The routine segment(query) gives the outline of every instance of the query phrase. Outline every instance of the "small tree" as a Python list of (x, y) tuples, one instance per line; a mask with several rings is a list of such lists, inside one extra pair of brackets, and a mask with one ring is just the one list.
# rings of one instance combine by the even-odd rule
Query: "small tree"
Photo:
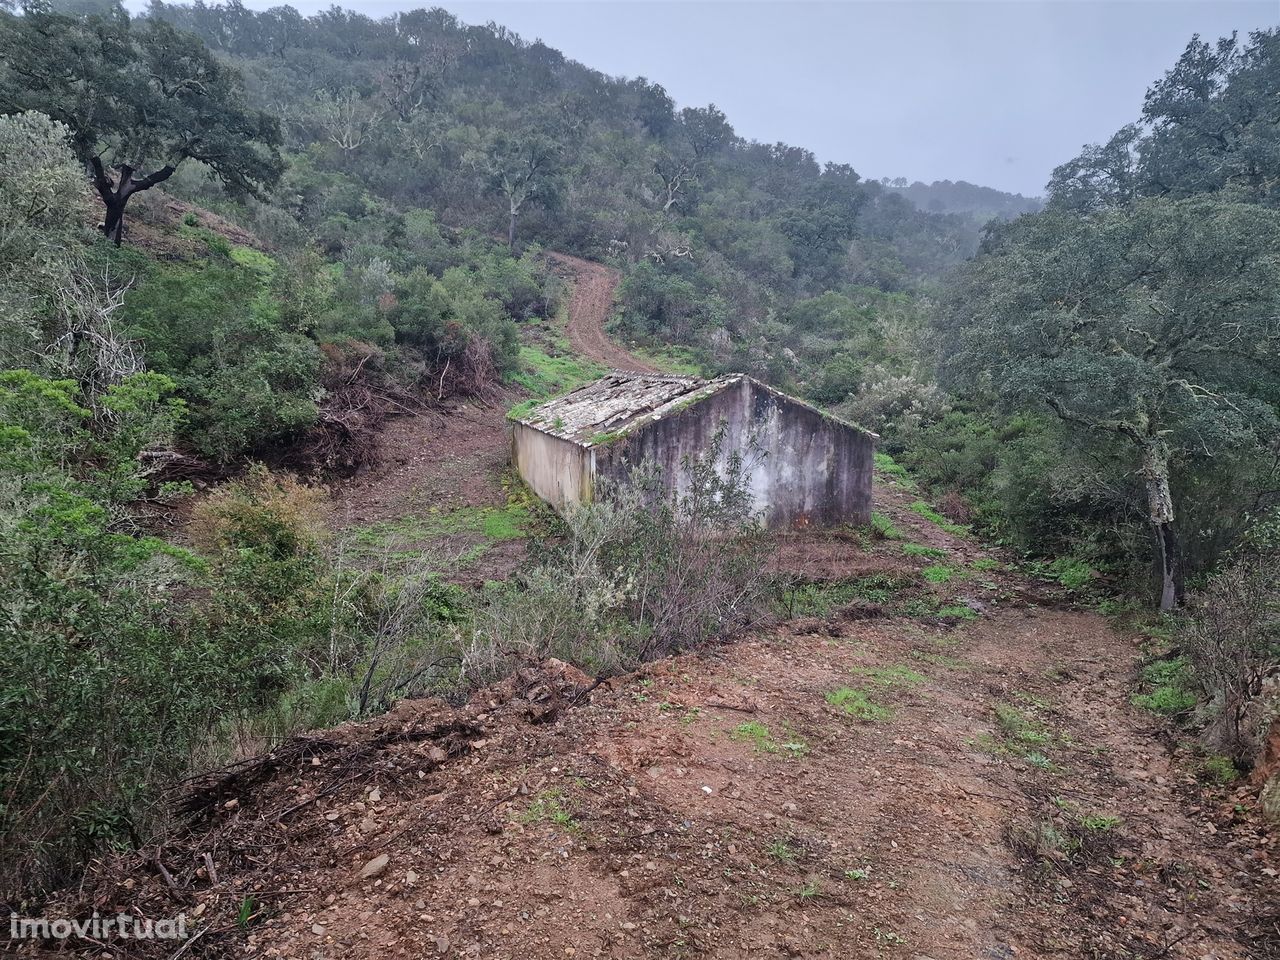
[(506, 202), (508, 221), (507, 247), (514, 248), (518, 218), (528, 205), (539, 203), (545, 206), (554, 204), (560, 192), (560, 170), (561, 146), (556, 140), (531, 127), (523, 131), (498, 133), (490, 139), (477, 162), (488, 192), (500, 195)]
[(1168, 610), (1182, 599), (1183, 587), (1170, 474), (1179, 462), (1259, 446), (1277, 430), (1272, 398), (1280, 371), (1280, 215), (1262, 208), (1201, 197), (1183, 201), (1143, 200), (1126, 207), (1084, 217), (1051, 213), (1021, 219), (996, 232), (961, 278), (942, 320), (942, 374), (952, 382), (993, 391), (1012, 406), (1040, 405), (1077, 429), (1083, 444), (1118, 437), (1127, 443), (1143, 485), (1161, 578), (1160, 607)]
[(652, 152), (652, 171), (660, 183), (661, 189), (658, 195), (662, 213), (667, 214), (687, 197), (689, 189), (697, 185), (701, 176), (712, 156), (733, 138), (733, 133), (724, 116), (713, 104), (705, 108), (685, 108), (681, 113), (667, 143), (656, 146)]
[(1253, 528), (1234, 557), (1195, 596), (1191, 615), (1180, 630), (1181, 643), (1215, 715), (1206, 732), (1213, 748), (1246, 763), (1251, 762), (1258, 743), (1249, 726), (1252, 704), (1262, 691), (1265, 679), (1280, 666), (1280, 585), (1276, 579), (1277, 562), (1280, 558), (1280, 515), (1274, 515)]
[(83, 172), (72, 151), (69, 128), (41, 113), (31, 112), (0, 117), (0, 255), (0, 367), (24, 367), (57, 377), (74, 377), (90, 404), (109, 386), (142, 369), (134, 347), (117, 331), (113, 318), (124, 292), (108, 282), (108, 277), (91, 275), (82, 255), (88, 232), (83, 225), (93, 202)]
[(284, 167), (278, 151), (281, 139), (275, 118), (247, 106), (240, 75), (216, 59), (195, 35), (181, 32), (163, 20), (148, 20), (136, 27), (121, 7), (103, 16), (73, 17), (53, 13), (46, 4), (27, 5), (22, 16), (0, 14), (0, 108), (7, 111), (38, 110), (70, 127), (77, 152), (90, 167), (94, 187), (106, 208), (101, 231), (119, 246), (124, 234), (124, 213), (130, 197), (168, 180), (185, 160), (198, 161), (231, 192), (256, 194), (277, 181)]

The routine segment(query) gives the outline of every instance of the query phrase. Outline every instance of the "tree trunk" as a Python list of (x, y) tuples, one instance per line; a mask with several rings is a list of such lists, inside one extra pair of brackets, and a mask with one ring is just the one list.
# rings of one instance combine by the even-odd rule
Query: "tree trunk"
[(1151, 439), (1144, 446), (1141, 471), (1147, 491), (1149, 518), (1156, 543), (1156, 553), (1161, 581), (1159, 608), (1162, 612), (1171, 610), (1184, 600), (1185, 590), (1179, 544), (1174, 524), (1175, 515), (1169, 480), (1168, 449), (1163, 440)]
[(102, 228), (103, 234), (117, 246), (121, 246), (124, 231), (123, 226), (125, 207), (128, 199), (116, 200), (113, 196), (110, 200), (103, 198), (106, 211)]
[(118, 184), (113, 184), (99, 158), (94, 156), (91, 160), (93, 183), (106, 209), (101, 230), (117, 247), (121, 245), (124, 233), (124, 214), (129, 198), (134, 194), (148, 189), (168, 179), (175, 171), (175, 165), (167, 165), (152, 174), (142, 178), (133, 178), (133, 168), (126, 164), (120, 164)]
[(508, 249), (514, 249), (517, 221), (519, 211), (518, 206), (511, 204), (509, 214), (508, 245)]

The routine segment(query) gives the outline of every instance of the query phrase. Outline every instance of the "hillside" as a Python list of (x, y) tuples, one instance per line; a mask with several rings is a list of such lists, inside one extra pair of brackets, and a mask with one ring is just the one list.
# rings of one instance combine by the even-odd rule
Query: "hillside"
[[(825, 377), (833, 355), (859, 350), (881, 338), (875, 314), (815, 329), (804, 317), (818, 298), (838, 292), (853, 302), (888, 293), (910, 300), (933, 291), (943, 276), (977, 249), (978, 230), (970, 217), (925, 212), (847, 164), (821, 164), (802, 146), (748, 142), (714, 104), (678, 108), (660, 84), (644, 78), (614, 78), (496, 25), (471, 25), (441, 10), (417, 10), (378, 20), (344, 9), (297, 19), (235, 7), (156, 3), (148, 14), (193, 32), (245, 77), (246, 102), (281, 118), (281, 146), (290, 162), (279, 188), (282, 205), (332, 259), (359, 273), (376, 259), (396, 263), (398, 218), (428, 209), (441, 224), (514, 240), (516, 249), (535, 244), (615, 266), (624, 274), (617, 316), (628, 337), (654, 346), (680, 345), (706, 368), (747, 371), (797, 392), (808, 392)], [(182, 178), (181, 188), (211, 206), (217, 192), (194, 178)], [(273, 213), (254, 226), (260, 231), (294, 244)], [(881, 348), (878, 359), (899, 370), (911, 364)], [(778, 347), (790, 349), (790, 362), (781, 362)]]
[[(1242, 806), (1246, 792), (1205, 787), (1152, 720), (1128, 703), (1145, 638), (1117, 630), (1097, 614), (1064, 607), (973, 544), (945, 532), (905, 507), (916, 494), (883, 477), (876, 497), (903, 537), (868, 547), (849, 537), (815, 541), (830, 578), (796, 589), (789, 619), (706, 653), (664, 660), (596, 687), (582, 672), (555, 661), (530, 666), (457, 709), (435, 701), (406, 701), (386, 717), (296, 739), (250, 762), (200, 778), (183, 790), (184, 827), (145, 855), (167, 867), (171, 888), (136, 856), (114, 858), (90, 874), (83, 895), (103, 910), (199, 911), (199, 936), (185, 955), (400, 957), (453, 954), (496, 957), (769, 955), (968, 958), (983, 956), (1273, 957), (1276, 948), (1274, 850)], [(939, 557), (904, 559), (902, 543), (932, 544)]]
[[(1244, 960), (1280, 956), (1276, 840), (1280, 816), (1280, 253), (1280, 29), (1199, 40), (1150, 85), (1139, 118), (1053, 170), (1043, 203), (962, 182), (872, 182), (799, 146), (746, 140), (716, 106), (679, 107), (656, 81), (610, 76), (495, 24), (471, 25), (438, 8), (386, 14), (158, 2), (136, 17), (114, 0), (0, 6), (0, 770), (0, 897), (16, 918), (185, 917), (186, 941), (16, 935), (13, 952), (123, 958), (713, 956)], [(812, 404), (766, 471), (807, 490), (796, 528), (770, 529), (778, 488), (751, 475), (761, 444), (704, 416), (698, 441), (654, 439), (679, 459), (625, 465), (643, 445), (601, 416), (580, 434), (622, 468), (573, 509), (552, 510), (513, 471), (511, 421), (615, 367), (695, 375), (752, 374), (750, 420), (777, 425), (776, 387)], [(857, 98), (815, 88), (813, 104), (857, 124)], [(818, 436), (862, 428), (855, 450), (811, 442)], [(842, 498), (859, 522), (817, 530)], [(654, 418), (694, 401), (671, 393)]]
[[(1059, 587), (1028, 579), (962, 529), (921, 508), (918, 487), (897, 467), (876, 477), (877, 536), (853, 532), (781, 536), (769, 562), (773, 575), (795, 578), (779, 598), (776, 618), (710, 650), (658, 661), (602, 683), (557, 659), (532, 662), (456, 707), (437, 699), (406, 699), (384, 716), (290, 739), (279, 747), (194, 778), (174, 798), (179, 821), (145, 853), (108, 857), (61, 906), (160, 915), (179, 907), (198, 916), (187, 957), (469, 955), (501, 957), (752, 955), (969, 958), (979, 956), (1271, 957), (1279, 947), (1274, 838), (1265, 833), (1249, 789), (1217, 786), (1212, 769), (1131, 701), (1140, 667), (1163, 642), (1079, 607)], [(507, 434), (500, 400), (391, 419), (372, 468), (335, 489), (335, 519), (358, 544), (431, 556), (461, 584), (510, 576), (525, 559), (535, 518), (509, 496)], [(603, 333), (602, 268), (562, 256), (556, 260), (572, 277), (564, 325), (600, 362), (623, 356)], [(169, 956), (168, 945), (141, 946), (129, 956)], [(511, 528), (467, 524), (473, 517), (505, 517)]]
[(908, 183), (903, 177), (892, 180), (884, 178), (881, 183), (909, 200), (920, 210), (940, 214), (960, 214), (970, 218), (981, 225), (993, 219), (1009, 220), (1026, 213), (1035, 213), (1043, 209), (1043, 201), (1039, 198), (1013, 194), (961, 181), (941, 180), (926, 184), (920, 181)]

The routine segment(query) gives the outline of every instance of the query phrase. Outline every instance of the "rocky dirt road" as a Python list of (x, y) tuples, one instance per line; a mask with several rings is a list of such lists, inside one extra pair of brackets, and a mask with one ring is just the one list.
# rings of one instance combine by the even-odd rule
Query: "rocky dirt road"
[(619, 346), (606, 336), (604, 327), (612, 311), (614, 294), (619, 281), (618, 271), (606, 266), (564, 254), (549, 254), (549, 258), (573, 285), (568, 313), (567, 334), (570, 343), (577, 352), (608, 367), (639, 372), (659, 372), (657, 368)]

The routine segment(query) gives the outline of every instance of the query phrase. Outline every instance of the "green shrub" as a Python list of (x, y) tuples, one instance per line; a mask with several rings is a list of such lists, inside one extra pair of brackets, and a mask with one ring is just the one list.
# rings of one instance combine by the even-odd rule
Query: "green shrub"
[(1034, 575), (1046, 580), (1054, 581), (1071, 590), (1079, 590), (1089, 585), (1096, 576), (1094, 568), (1086, 559), (1070, 556), (1061, 556), (1048, 561), (1040, 560), (1033, 561), (1027, 565), (1028, 571)]
[(519, 349), (516, 327), (499, 299), (488, 296), (475, 276), (462, 267), (448, 269), (440, 279), (420, 268), (412, 272), (396, 287), (394, 304), (388, 312), (388, 318), (396, 334), (397, 341), (412, 345), (439, 366), (447, 360), (462, 362), (472, 341), (480, 340), (489, 346), (498, 374), (514, 369)]
[[(124, 313), (127, 333), (143, 343), (151, 368), (172, 377), (189, 409), (183, 432), (200, 452), (224, 462), (291, 436), (314, 423), (322, 355), (304, 330), (289, 329), (268, 273), (264, 273), (259, 259), (246, 266), (224, 257), (206, 262), (155, 264), (127, 294)], [(245, 248), (246, 255), (263, 256)]]
[[(138, 456), (149, 443), (167, 441), (178, 414), (166, 396), (173, 384), (153, 373), (131, 378), (81, 407), (74, 384), (39, 379), (26, 370), (0, 375), (0, 434), (0, 581), (7, 603), (0, 636), (9, 654), (0, 664), (0, 703), (4, 706), (0, 747), (0, 839), (11, 854), (0, 868), (0, 885), (7, 900), (59, 879), (71, 866), (103, 845), (139, 842), (159, 810), (154, 801), (171, 779), (185, 771), (193, 751), (223, 716), (275, 689), (281, 640), (274, 631), (258, 632), (233, 616), (224, 599), (237, 593), (196, 556), (148, 537), (130, 534), (129, 502), (145, 487)], [(238, 541), (238, 552), (255, 550), (247, 535)]]

